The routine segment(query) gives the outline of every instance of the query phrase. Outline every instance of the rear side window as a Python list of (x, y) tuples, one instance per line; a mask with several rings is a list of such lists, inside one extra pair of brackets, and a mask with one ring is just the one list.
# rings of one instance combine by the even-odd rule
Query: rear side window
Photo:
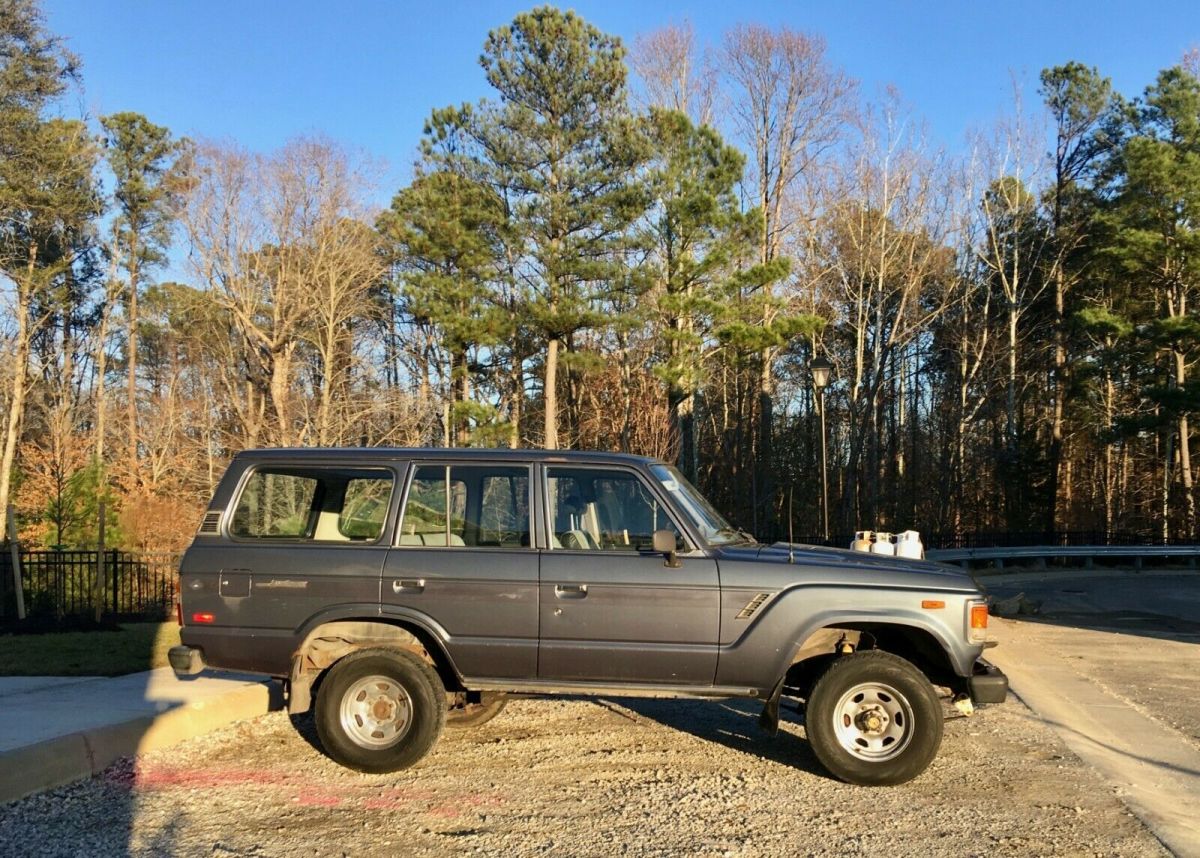
[(252, 539), (306, 540), (326, 542), (354, 542), (375, 541), (382, 535), (394, 481), (390, 471), (377, 469), (313, 468), (261, 468), (254, 471), (244, 484), (233, 513), (229, 531), (234, 537)]
[(409, 488), (399, 539), (400, 546), (500, 548), (521, 548), (530, 546), (529, 511), (529, 471), (527, 467), (492, 465), (425, 465), (417, 468)]

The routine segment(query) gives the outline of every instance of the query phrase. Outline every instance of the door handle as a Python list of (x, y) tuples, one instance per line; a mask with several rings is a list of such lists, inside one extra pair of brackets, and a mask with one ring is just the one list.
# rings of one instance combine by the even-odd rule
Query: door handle
[(418, 593), (423, 592), (425, 585), (425, 579), (397, 579), (392, 581), (392, 588), (395, 593)]
[(570, 585), (559, 584), (555, 586), (555, 597), (561, 599), (581, 599), (587, 596), (588, 584)]

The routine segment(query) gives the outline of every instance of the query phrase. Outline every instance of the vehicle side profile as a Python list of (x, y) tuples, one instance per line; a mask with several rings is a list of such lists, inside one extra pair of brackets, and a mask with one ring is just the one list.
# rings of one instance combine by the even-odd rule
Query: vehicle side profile
[(181, 645), (169, 653), (176, 672), (189, 675), (207, 668), (255, 672), (285, 679), (290, 711), (312, 711), (321, 744), (332, 759), (360, 771), (383, 772), (406, 768), (426, 756), (445, 727), (479, 725), (501, 711), (508, 694), (580, 693), (758, 699), (763, 702), (762, 727), (776, 731), (782, 695), (802, 700), (807, 738), (820, 762), (837, 778), (863, 785), (901, 783), (920, 774), (938, 752), (944, 718), (940, 687), (963, 705), (1001, 702), (1008, 691), (1005, 676), (980, 658), (988, 635), (986, 596), (966, 573), (936, 563), (783, 543), (765, 545), (733, 527), (673, 468), (655, 459), (619, 454), (562, 451), (362, 448), (253, 450), (237, 455), (220, 482), (181, 568)]

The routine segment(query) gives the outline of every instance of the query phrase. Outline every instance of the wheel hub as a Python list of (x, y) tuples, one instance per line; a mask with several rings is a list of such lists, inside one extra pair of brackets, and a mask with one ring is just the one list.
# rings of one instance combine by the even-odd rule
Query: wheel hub
[(375, 699), (370, 708), (372, 719), (379, 723), (389, 722), (393, 720), (396, 707), (395, 703), (387, 698), (382, 696)]
[(913, 731), (912, 707), (904, 697), (892, 687), (881, 683), (870, 682), (857, 685), (847, 690), (838, 701), (833, 714), (834, 733), (843, 749), (858, 758), (878, 762), (893, 758), (902, 752), (911, 739)]
[(379, 749), (393, 746), (402, 740), (411, 726), (413, 707), (412, 699), (406, 689), (392, 678), (380, 675), (363, 677), (345, 690), (340, 705), (340, 722), (347, 737), (362, 748)]
[(880, 706), (863, 706), (853, 720), (858, 729), (864, 733), (874, 735), (880, 735), (886, 732), (890, 719), (887, 714)]

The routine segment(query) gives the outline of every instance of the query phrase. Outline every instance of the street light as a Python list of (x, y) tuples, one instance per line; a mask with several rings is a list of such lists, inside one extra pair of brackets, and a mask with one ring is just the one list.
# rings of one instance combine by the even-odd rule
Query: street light
[(825, 390), (830, 381), (833, 365), (825, 357), (817, 356), (810, 359), (809, 368), (812, 375), (813, 385), (818, 395), (821, 437), (822, 485), (822, 505), (824, 529), (824, 538), (827, 543), (830, 537), (829, 530), (826, 429), (825, 412)]

